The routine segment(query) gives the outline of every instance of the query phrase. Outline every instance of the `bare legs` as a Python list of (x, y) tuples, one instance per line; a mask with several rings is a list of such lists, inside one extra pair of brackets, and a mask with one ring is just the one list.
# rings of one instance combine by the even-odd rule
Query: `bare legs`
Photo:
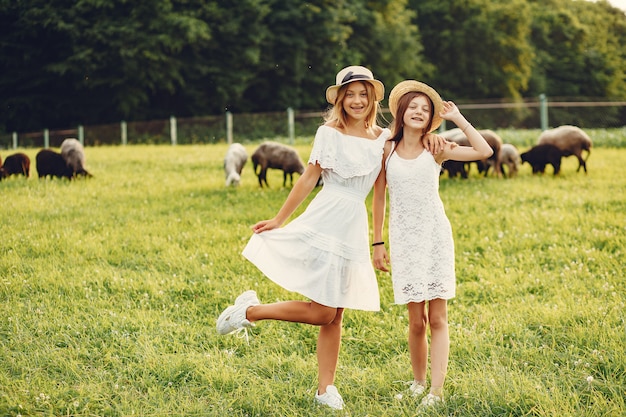
[(315, 302), (293, 301), (287, 301), (278, 303), (254, 305), (247, 309), (246, 318), (251, 322), (270, 319), (316, 325), (320, 325), (320, 330), (317, 345), (318, 373), (318, 394), (325, 394), (327, 385), (333, 385), (337, 366), (341, 340), (343, 309), (324, 306)]
[(425, 381), (427, 368), (428, 348), (426, 327), (430, 325), (431, 339), (430, 357), (431, 361), (431, 393), (440, 397), (443, 395), (443, 387), (447, 370), (449, 355), (449, 337), (447, 317), (447, 301), (442, 299), (429, 300), (427, 313), (425, 303), (408, 303), (409, 321), (409, 347), (414, 377), (415, 381)]
[(428, 353), (427, 332), (428, 318), (426, 315), (426, 306), (424, 302), (421, 303), (408, 303), (409, 323), (409, 333), (408, 342), (414, 380), (420, 382), (421, 385), (425, 386), (428, 360)]
[(335, 374), (337, 366), (341, 340), (342, 323), (343, 309), (337, 309), (335, 319), (328, 324), (321, 326), (318, 338), (317, 347), (318, 371), (318, 393), (322, 394), (326, 392), (326, 386), (334, 384)]

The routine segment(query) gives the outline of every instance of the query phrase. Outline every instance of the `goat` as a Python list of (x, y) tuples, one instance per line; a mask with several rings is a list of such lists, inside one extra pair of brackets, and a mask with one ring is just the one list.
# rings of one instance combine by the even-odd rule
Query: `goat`
[[(569, 125), (564, 125), (556, 128), (544, 131), (539, 136), (537, 144), (552, 144), (560, 149), (563, 157), (575, 155), (579, 161), (579, 165), (576, 172), (579, 172), (581, 167), (583, 168), (585, 173), (587, 173), (586, 160), (589, 156), (592, 145), (591, 139), (583, 130), (578, 127)], [(586, 156), (583, 160), (582, 151), (588, 151)]]
[(555, 170), (553, 175), (557, 175), (560, 171), (562, 152), (559, 148), (551, 144), (541, 144), (533, 147), (520, 155), (522, 162), (526, 162), (531, 165), (533, 174), (541, 173), (542, 175), (545, 171), (546, 164), (551, 164)]
[(66, 138), (61, 145), (61, 154), (68, 166), (72, 169), (75, 176), (80, 175), (91, 177), (92, 175), (85, 170), (85, 155), (83, 146), (76, 138)]
[(505, 174), (502, 168), (505, 164), (508, 168), (508, 176), (512, 177), (517, 175), (521, 161), (519, 153), (516, 147), (511, 144), (507, 143), (501, 145), (498, 161), (498, 166), (497, 171), (502, 173), (503, 175)]
[(238, 186), (240, 182), (242, 170), (247, 161), (248, 155), (243, 145), (239, 143), (234, 143), (229, 146), (224, 159), (224, 170), (226, 178), (225, 185), (228, 186)]
[(39, 178), (44, 178), (48, 176), (62, 178), (72, 179), (74, 172), (73, 168), (69, 166), (61, 154), (49, 149), (41, 149), (36, 156), (36, 166)]
[(0, 179), (8, 177), (11, 175), (24, 175), (25, 177), (29, 177), (30, 169), (30, 158), (26, 154), (22, 153), (17, 153), (9, 156), (5, 158), (4, 164), (1, 165), (0, 170)]
[[(473, 162), (476, 163), (479, 173), (483, 173), (486, 177), (490, 167), (493, 165), (497, 175), (500, 175), (500, 169), (497, 163), (497, 159), (499, 154), (502, 143), (502, 139), (494, 132), (488, 129), (478, 130), (478, 131), (492, 148), (493, 154), (488, 158), (484, 160), (469, 161), (467, 162), (449, 160), (444, 162), (443, 168), (448, 171), (449, 178), (453, 178), (459, 175), (464, 179), (468, 178), (469, 164)], [(441, 133), (440, 135), (449, 141), (455, 142), (460, 146), (471, 146), (465, 134), (459, 128), (455, 128)]]
[[(293, 173), (297, 173), (301, 175), (304, 171), (304, 164), (297, 153), (294, 149), (282, 144), (274, 142), (265, 142), (256, 149), (251, 158), (253, 165), (254, 172), (258, 177), (259, 184), (262, 188), (264, 183), (269, 188), (266, 177), (267, 168), (283, 170), (283, 178), (284, 176), (283, 186), (286, 186), (287, 175), (290, 176), (291, 185), (293, 185)], [(259, 167), (258, 173), (256, 168)]]

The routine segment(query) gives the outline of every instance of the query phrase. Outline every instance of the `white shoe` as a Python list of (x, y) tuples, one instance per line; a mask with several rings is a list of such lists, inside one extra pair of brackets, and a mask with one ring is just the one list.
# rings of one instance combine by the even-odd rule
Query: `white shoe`
[(260, 303), (254, 291), (250, 290), (243, 293), (235, 300), (235, 304), (225, 309), (218, 318), (216, 324), (217, 332), (222, 335), (229, 334), (239, 330), (256, 326), (246, 318), (247, 308)]
[(432, 407), (443, 404), (443, 398), (439, 396), (430, 393), (422, 399), (421, 406), (424, 407)]
[(422, 395), (425, 391), (426, 390), (426, 386), (417, 381), (414, 380), (411, 384), (409, 390), (412, 396), (415, 397)]
[(243, 304), (247, 303), (247, 304), (251, 306), (260, 304), (260, 302), (255, 291), (253, 290), (249, 290), (244, 292), (235, 299), (234, 305)]
[(342, 410), (344, 405), (343, 400), (337, 389), (334, 385), (328, 385), (326, 388), (326, 392), (323, 394), (316, 393), (315, 399), (319, 404), (328, 406), (336, 410)]

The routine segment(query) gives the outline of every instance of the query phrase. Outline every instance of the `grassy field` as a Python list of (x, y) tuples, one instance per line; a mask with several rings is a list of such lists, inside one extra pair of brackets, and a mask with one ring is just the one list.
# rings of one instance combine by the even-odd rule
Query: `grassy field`
[[(337, 385), (347, 404), (345, 412), (333, 413), (312, 403), (316, 385), (315, 326), (263, 321), (251, 331), (249, 343), (242, 337), (216, 335), (215, 318), (243, 290), (253, 288), (264, 302), (297, 298), (269, 281), (240, 255), (256, 221), (273, 216), (288, 194), (277, 171), (270, 171), (270, 189), (259, 189), (250, 164), (245, 167), (240, 188), (225, 189), (222, 161), (227, 146), (223, 145), (98, 147), (87, 149), (87, 165), (95, 178), (75, 181), (37, 180), (34, 165), (29, 179), (13, 178), (1, 182), (0, 301), (0, 415), (5, 416), (415, 416), (418, 401), (396, 397), (407, 389), (411, 375), (407, 344), (407, 316), (405, 307), (393, 305), (390, 277), (380, 272), (381, 312), (346, 311)], [(626, 130), (606, 133), (588, 160), (589, 174), (577, 173), (575, 158), (564, 159), (561, 176), (532, 176), (528, 164), (515, 179), (481, 178), (474, 171), (468, 180), (441, 178), (440, 190), (455, 233), (458, 291), (449, 305), (451, 352), (444, 407), (427, 415), (450, 416), (622, 416), (626, 414), (625, 250), (626, 246)], [(524, 148), (534, 141), (537, 132), (504, 131), (503, 138)], [(312, 138), (301, 138), (295, 146), (306, 161)], [(33, 161), (38, 150), (25, 149)], [(249, 153), (257, 146), (246, 144)]]

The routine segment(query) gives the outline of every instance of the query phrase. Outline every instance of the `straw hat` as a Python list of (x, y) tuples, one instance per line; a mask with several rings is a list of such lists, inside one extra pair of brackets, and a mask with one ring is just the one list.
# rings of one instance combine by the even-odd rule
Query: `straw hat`
[(339, 88), (344, 85), (354, 81), (366, 81), (373, 85), (374, 89), (375, 89), (376, 101), (381, 101), (384, 97), (384, 84), (378, 80), (374, 79), (372, 72), (368, 69), (362, 66), (349, 66), (338, 72), (336, 78), (336, 84), (327, 88), (326, 93), (326, 98), (329, 103), (334, 105), (336, 100)]
[(434, 107), (432, 114), (433, 118), (430, 132), (436, 130), (441, 124), (443, 120), (440, 115), (443, 109), (443, 102), (439, 94), (431, 87), (424, 83), (413, 80), (405, 80), (395, 86), (390, 93), (389, 100), (389, 108), (394, 119), (397, 119), (396, 114), (398, 103), (401, 97), (410, 92), (420, 92), (425, 94), (432, 100)]

